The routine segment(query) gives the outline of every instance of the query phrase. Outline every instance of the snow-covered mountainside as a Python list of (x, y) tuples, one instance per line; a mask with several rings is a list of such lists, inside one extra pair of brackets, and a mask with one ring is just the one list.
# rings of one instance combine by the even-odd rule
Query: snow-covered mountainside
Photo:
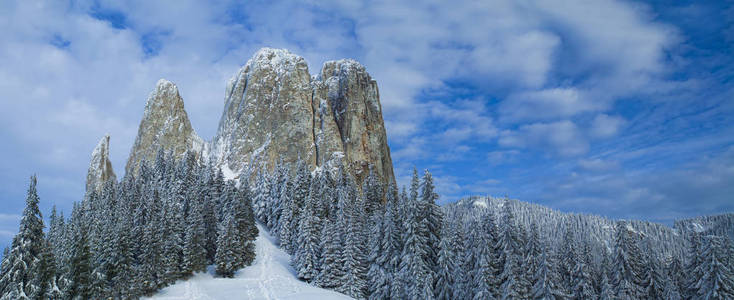
[(215, 277), (213, 267), (210, 267), (207, 273), (196, 273), (191, 279), (180, 281), (173, 285), (165, 288), (149, 299), (171, 300), (186, 299), (317, 299), (321, 300), (336, 299), (352, 299), (347, 296), (336, 292), (319, 288), (297, 279), (292, 268), (289, 263), (291, 257), (275, 245), (273, 237), (269, 235), (263, 226), (258, 225), (259, 234), (256, 240), (256, 258), (253, 264), (238, 271), (233, 278), (221, 278)]
[[(507, 202), (503, 198), (487, 197), (471, 197), (444, 206), (444, 212), (450, 219), (463, 220), (467, 221), (478, 218), (490, 211), (497, 215), (501, 214), (503, 206), (508, 202), (519, 223), (527, 228), (533, 223), (537, 224), (541, 234), (549, 245), (558, 247), (566, 230), (570, 229), (591, 242), (592, 248), (600, 249), (605, 248), (610, 251), (614, 244), (614, 237), (616, 220), (594, 215), (562, 212), (541, 205), (515, 200)], [(662, 224), (638, 220), (627, 220), (628, 225), (631, 231), (654, 242), (649, 245), (644, 245), (662, 258), (669, 257), (683, 257), (686, 250), (685, 240), (681, 231), (681, 226), (670, 227)]]

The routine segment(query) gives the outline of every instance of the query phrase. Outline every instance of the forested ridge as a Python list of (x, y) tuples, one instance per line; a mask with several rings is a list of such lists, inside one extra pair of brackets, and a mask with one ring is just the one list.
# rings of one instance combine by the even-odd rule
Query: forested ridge
[(5, 249), (0, 272), (1, 299), (136, 299), (213, 266), (219, 276), (228, 277), (253, 262), (256, 222), (260, 222), (292, 257), (292, 264), (300, 280), (361, 299), (734, 299), (734, 247), (731, 243), (734, 214), (679, 220), (673, 228), (651, 222), (615, 220), (590, 215), (562, 213), (545, 207), (509, 199), (474, 197), (441, 207), (436, 204), (438, 198), (430, 172), (414, 173), (409, 187), (386, 186), (371, 172), (360, 186), (344, 169), (310, 171), (304, 162), (293, 165), (278, 164), (272, 171), (258, 167), (227, 181), (219, 169), (199, 162), (191, 153), (178, 160), (160, 150), (154, 162), (143, 162), (138, 175), (107, 182), (101, 190), (91, 190), (74, 207), (69, 218), (53, 209), (46, 227), (38, 205), (35, 176), (31, 178), (20, 228), (10, 247)]

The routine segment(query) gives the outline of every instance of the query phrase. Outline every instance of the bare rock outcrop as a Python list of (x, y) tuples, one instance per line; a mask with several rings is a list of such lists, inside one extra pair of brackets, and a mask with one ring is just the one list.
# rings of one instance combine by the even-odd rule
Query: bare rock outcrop
[(116, 181), (116, 176), (109, 158), (109, 144), (110, 136), (106, 134), (99, 142), (92, 153), (87, 176), (86, 189), (88, 192), (95, 191), (99, 192), (107, 181)]
[(301, 159), (312, 169), (332, 167), (342, 163), (359, 183), (368, 175), (370, 165), (385, 184), (395, 181), (381, 108), (377, 84), (361, 64), (353, 60), (326, 61), (317, 77), (311, 77), (306, 60), (283, 49), (262, 48), (248, 61), (227, 84), (223, 111), (216, 135), (210, 143), (204, 143), (193, 130), (176, 86), (171, 82), (161, 79), (148, 99), (137, 137), (126, 166), (126, 174), (136, 174), (142, 160), (152, 161), (160, 147), (171, 152), (180, 159), (187, 150), (193, 150), (200, 158), (226, 170), (228, 174), (237, 174), (250, 168), (264, 167), (271, 169), (279, 162), (294, 164)]
[(144, 160), (152, 162), (160, 148), (172, 152), (175, 157), (179, 158), (183, 156), (187, 150), (191, 150), (201, 155), (205, 150), (205, 143), (194, 131), (184, 107), (184, 103), (175, 84), (165, 79), (160, 79), (157, 83), (155, 88), (148, 97), (143, 117), (140, 123), (137, 136), (126, 165), (126, 174), (137, 174), (140, 164)]
[[(325, 111), (321, 118), (328, 119), (321, 128), (325, 136), (340, 138), (336, 142), (329, 138), (324, 139), (322, 147), (324, 151), (321, 161), (328, 160), (330, 155), (336, 151), (344, 152), (344, 162), (359, 182), (368, 174), (370, 164), (378, 175), (385, 182), (394, 181), (393, 168), (383, 120), (377, 84), (366, 71), (365, 67), (353, 60), (347, 60), (331, 61), (325, 63), (315, 84), (314, 103), (321, 104), (325, 98), (331, 111)], [(331, 124), (336, 125), (336, 129), (330, 128)], [(333, 148), (342, 148), (337, 151)], [(338, 130), (338, 135), (333, 132)]]
[(286, 163), (295, 163), (299, 158), (311, 165), (315, 165), (313, 131), (313, 110), (311, 104), (312, 89), (310, 83), (311, 77), (304, 59), (284, 50), (261, 49), (247, 63), (230, 81), (227, 86), (224, 109), (212, 147), (212, 155), (215, 162), (234, 171), (240, 171), (244, 168), (253, 164), (263, 163), (270, 167), (281, 158)]
[(276, 162), (294, 163), (300, 159), (313, 168), (324, 166), (336, 160), (341, 161), (359, 182), (367, 175), (370, 164), (383, 182), (394, 182), (392, 164), (383, 121), (377, 85), (362, 65), (353, 60), (330, 61), (325, 64), (317, 77), (312, 79), (304, 59), (285, 50), (265, 48), (257, 52), (230, 81), (227, 87), (224, 110), (212, 148), (212, 159), (218, 164), (236, 172), (257, 164), (272, 168)]

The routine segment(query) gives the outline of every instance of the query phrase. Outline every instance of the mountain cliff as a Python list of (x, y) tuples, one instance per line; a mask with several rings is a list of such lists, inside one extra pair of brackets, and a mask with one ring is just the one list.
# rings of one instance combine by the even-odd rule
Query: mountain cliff
[(271, 168), (280, 159), (289, 164), (301, 159), (313, 168), (326, 165), (339, 159), (359, 182), (368, 174), (370, 164), (383, 182), (394, 182), (393, 169), (383, 121), (377, 85), (362, 65), (353, 60), (327, 61), (318, 76), (312, 78), (304, 59), (285, 50), (265, 48), (258, 51), (229, 82), (225, 99), (225, 106), (212, 147), (212, 156), (218, 164), (225, 165), (232, 170), (238, 171), (254, 163), (262, 162)]
[(110, 135), (105, 135), (99, 142), (93, 151), (91, 158), (87, 176), (86, 190), (89, 191), (95, 190), (99, 192), (104, 184), (109, 180), (116, 181), (116, 176), (109, 158), (109, 145)]
[(143, 117), (140, 123), (137, 135), (125, 168), (127, 174), (136, 174), (142, 160), (151, 161), (155, 159), (157, 151), (161, 148), (167, 151), (171, 151), (175, 157), (180, 158), (188, 149), (200, 154), (205, 151), (205, 142), (194, 132), (184, 107), (184, 103), (175, 84), (165, 79), (160, 79), (157, 83), (155, 88), (148, 97)]
[(272, 169), (277, 162), (292, 163), (302, 160), (312, 169), (342, 163), (360, 183), (369, 172), (370, 166), (384, 183), (395, 182), (377, 85), (362, 65), (353, 60), (327, 61), (316, 76), (311, 76), (305, 59), (282, 49), (262, 48), (229, 81), (226, 88), (223, 111), (215, 137), (208, 143), (204, 142), (192, 128), (176, 85), (164, 79), (160, 80), (148, 98), (144, 114), (126, 166), (126, 174), (135, 174), (142, 160), (153, 160), (159, 147), (172, 152), (179, 158), (188, 150), (192, 150), (203, 160), (214, 164), (230, 173), (237, 174), (249, 167)]

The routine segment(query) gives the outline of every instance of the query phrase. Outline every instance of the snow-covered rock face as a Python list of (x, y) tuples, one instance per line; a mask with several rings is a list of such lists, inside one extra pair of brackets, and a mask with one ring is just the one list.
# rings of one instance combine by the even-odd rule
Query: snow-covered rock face
[(160, 146), (180, 157), (188, 150), (193, 150), (202, 158), (211, 160), (236, 175), (248, 167), (258, 167), (262, 164), (272, 170), (277, 161), (295, 164), (300, 158), (313, 169), (333, 169), (337, 163), (343, 163), (360, 184), (367, 175), (371, 164), (384, 183), (395, 182), (382, 114), (377, 85), (362, 65), (352, 59), (326, 62), (316, 78), (311, 77), (305, 59), (282, 49), (263, 48), (256, 53), (228, 83), (225, 96), (225, 105), (216, 135), (211, 143), (204, 143), (193, 130), (176, 86), (171, 82), (161, 79), (149, 97), (137, 137), (126, 166), (127, 174), (136, 174), (142, 159), (153, 161)]
[[(353, 60), (348, 60), (330, 61), (325, 63), (318, 78), (314, 83), (314, 104), (319, 104), (321, 114), (317, 119), (320, 123), (314, 122), (315, 132), (322, 133), (323, 138), (320, 142), (320, 162), (326, 160), (336, 152), (343, 152), (345, 164), (359, 182), (368, 175), (369, 165), (373, 165), (376, 173), (385, 182), (394, 181), (394, 177), (390, 152), (387, 141), (377, 84), (366, 71), (365, 67)], [(326, 107), (322, 107), (323, 103), (327, 103)]]
[(109, 145), (110, 135), (105, 135), (100, 141), (92, 153), (90, 164), (88, 171), (86, 188), (88, 192), (95, 190), (100, 191), (105, 182), (109, 180), (116, 181), (116, 176), (109, 158)]
[(252, 163), (263, 162), (271, 166), (282, 157), (285, 163), (295, 163), (299, 157), (311, 165), (315, 165), (315, 158), (313, 154), (313, 138), (310, 75), (305, 60), (287, 51), (266, 48), (259, 51), (247, 63), (228, 83), (225, 98), (225, 106), (216, 136), (213, 142), (213, 155), (219, 164), (227, 163), (230, 169), (237, 171)]
[(140, 162), (144, 159), (151, 163), (155, 158), (157, 152), (160, 147), (168, 151), (172, 151), (175, 156), (179, 158), (188, 150), (200, 153), (204, 152), (204, 141), (194, 132), (185, 110), (183, 101), (175, 84), (162, 78), (148, 97), (143, 117), (141, 121), (136, 139), (127, 162), (126, 169), (127, 174), (136, 174), (140, 166)]
[(321, 166), (330, 166), (335, 157), (341, 159), (359, 183), (367, 176), (369, 165), (373, 165), (377, 174), (385, 182), (394, 182), (393, 170), (381, 110), (377, 85), (362, 65), (353, 60), (327, 61), (316, 79), (312, 79), (304, 59), (285, 50), (265, 48), (257, 52), (230, 81), (227, 87), (224, 110), (212, 148), (212, 159), (221, 165), (226, 164), (232, 170), (241, 170), (253, 163), (263, 163), (270, 168), (281, 159), (287, 163), (294, 163), (300, 158), (314, 169)]

